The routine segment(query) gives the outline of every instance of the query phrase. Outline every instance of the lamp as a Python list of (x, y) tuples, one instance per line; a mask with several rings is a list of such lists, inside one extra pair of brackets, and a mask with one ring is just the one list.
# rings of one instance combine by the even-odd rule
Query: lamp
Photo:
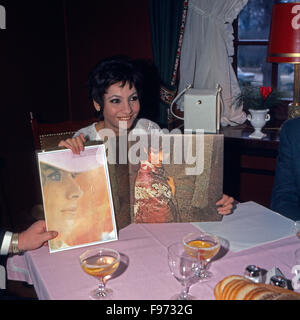
[(300, 2), (292, 3), (278, 3), (273, 5), (272, 12), (272, 16), (269, 40), (267, 62), (282, 63), (289, 63), (294, 64), (294, 81), (293, 102), (289, 106), (288, 117), (292, 118), (300, 116)]

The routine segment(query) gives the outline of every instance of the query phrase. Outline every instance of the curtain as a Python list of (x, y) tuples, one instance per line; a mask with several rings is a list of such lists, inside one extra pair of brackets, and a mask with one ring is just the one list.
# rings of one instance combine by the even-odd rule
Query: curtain
[(168, 122), (168, 109), (172, 101), (176, 94), (178, 84), (177, 81), (177, 72), (184, 27), (185, 20), (188, 1), (180, 0), (150, 0), (150, 17), (153, 57), (154, 63), (158, 70), (160, 79), (160, 106), (159, 119), (155, 120), (163, 127), (167, 126)]
[[(234, 52), (233, 43), (233, 30), (232, 23), (244, 6), (247, 4), (248, 0), (190, 0), (185, 27), (181, 55), (179, 92), (189, 84), (198, 89), (215, 89), (217, 84), (220, 84), (222, 91), (222, 105), (221, 126), (242, 124), (246, 121), (246, 116), (242, 109), (242, 107), (238, 108), (233, 105), (233, 98), (240, 93), (240, 88), (234, 71), (231, 64)], [(178, 108), (183, 110), (182, 98), (178, 104)]]

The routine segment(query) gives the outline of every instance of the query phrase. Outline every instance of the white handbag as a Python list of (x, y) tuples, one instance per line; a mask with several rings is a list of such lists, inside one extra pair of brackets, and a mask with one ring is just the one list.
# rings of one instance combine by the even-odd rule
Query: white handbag
[[(221, 106), (221, 89), (220, 85), (217, 85), (216, 90), (206, 89), (197, 89), (191, 88), (191, 85), (189, 85), (178, 94), (172, 102), (170, 109), (173, 116), (179, 119), (184, 120), (184, 130), (187, 131), (192, 132), (196, 130), (203, 129), (205, 133), (215, 133), (219, 132), (220, 128)], [(184, 118), (177, 116), (173, 111), (173, 106), (184, 93)]]

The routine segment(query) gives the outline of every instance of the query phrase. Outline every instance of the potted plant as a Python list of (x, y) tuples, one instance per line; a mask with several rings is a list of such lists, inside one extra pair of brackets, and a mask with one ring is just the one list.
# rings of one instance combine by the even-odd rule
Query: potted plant
[(233, 103), (237, 107), (243, 106), (243, 109), (248, 112), (247, 118), (251, 123), (255, 130), (249, 137), (257, 139), (261, 139), (266, 136), (261, 130), (264, 126), (266, 122), (270, 120), (269, 112), (271, 108), (277, 105), (281, 102), (281, 94), (270, 87), (261, 86), (243, 85), (241, 88), (241, 93), (235, 98)]
[(274, 90), (269, 86), (268, 87), (262, 86), (255, 86), (247, 84), (242, 86), (241, 87), (241, 92), (234, 100), (234, 104), (238, 107), (243, 106), (243, 109), (247, 111), (254, 110), (264, 110), (269, 109), (277, 105), (281, 102), (282, 95), (278, 91)]

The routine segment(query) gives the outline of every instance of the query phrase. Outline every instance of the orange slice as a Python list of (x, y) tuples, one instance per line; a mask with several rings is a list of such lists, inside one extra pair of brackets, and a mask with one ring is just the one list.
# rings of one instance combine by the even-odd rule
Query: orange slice
[(191, 241), (187, 244), (192, 247), (203, 248), (208, 248), (212, 247), (212, 244), (208, 242), (199, 240), (195, 240)]

